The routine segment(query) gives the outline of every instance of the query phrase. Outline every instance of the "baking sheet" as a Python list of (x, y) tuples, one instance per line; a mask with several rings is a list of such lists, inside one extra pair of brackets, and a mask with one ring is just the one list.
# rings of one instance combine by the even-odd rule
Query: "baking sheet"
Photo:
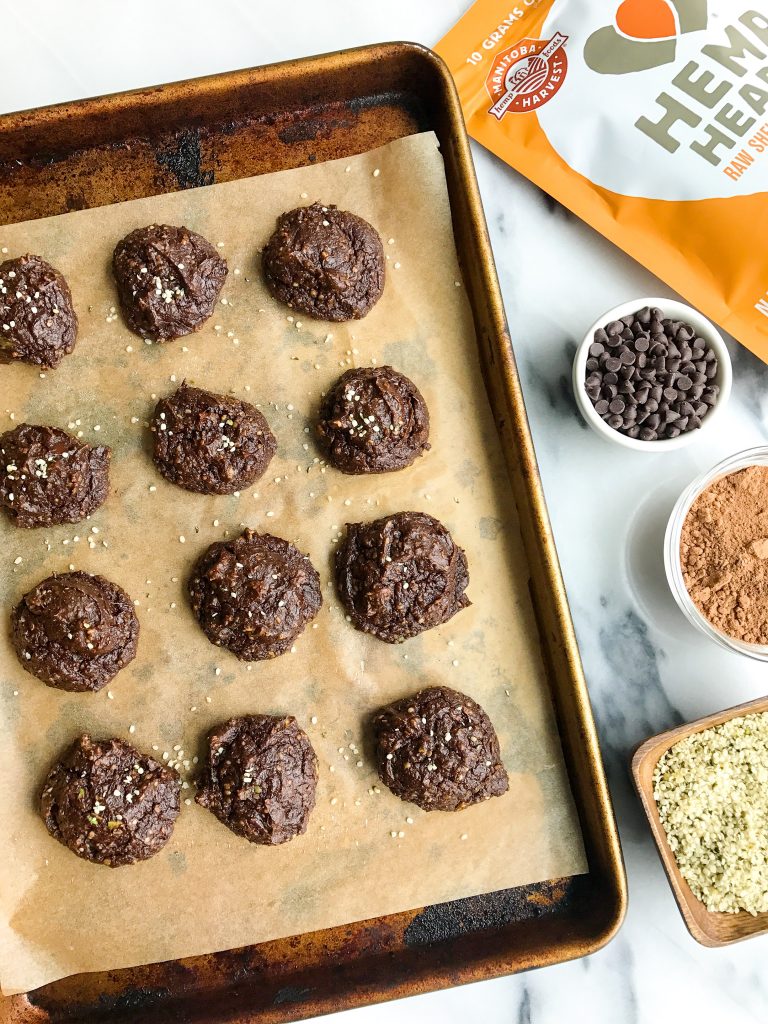
[[(528, 591), (528, 572), (501, 452), (479, 372), (471, 316), (457, 266), (443, 166), (434, 134), (426, 132), (349, 159), (0, 228), (0, 249), (37, 252), (65, 272), (82, 322), (78, 346), (55, 372), (20, 366), (0, 367), (3, 429), (23, 421), (57, 424), (113, 448), (112, 494), (89, 522), (28, 533), (0, 522), (0, 579), (8, 607), (46, 575), (73, 567), (114, 578), (137, 602), (141, 631), (138, 657), (101, 694), (73, 695), (50, 690), (19, 667), (5, 629), (0, 637), (1, 738), (4, 770), (0, 776), (0, 975), (3, 993), (17, 993), (77, 972), (130, 966), (243, 945), (586, 870), (582, 842), (553, 718)], [(82, 731), (123, 737), (149, 753), (189, 762), (181, 814), (168, 847), (149, 862), (113, 871), (80, 861), (48, 836), (35, 810), (42, 779), (57, 753)], [(442, 519), (468, 554), (471, 605), (447, 624), (396, 647), (353, 631), (333, 593), (330, 571), (334, 542), (345, 524), (404, 509), (422, 509)], [(378, 705), (439, 681), (465, 691), (482, 703), (497, 727), (510, 780), (509, 794), (456, 814), (425, 813), (379, 787), (370, 757), (366, 721)], [(284, 536), (309, 554), (322, 577), (325, 606), (289, 655), (249, 666), (209, 644), (188, 611), (183, 583), (195, 558), (212, 540), (237, 535), (244, 525)], [(197, 756), (208, 728), (233, 714), (293, 713), (310, 735), (321, 763), (318, 802), (307, 835), (275, 850), (248, 845), (193, 802)], [(258, 253), (282, 211), (317, 199), (359, 212), (379, 229), (388, 259), (385, 295), (364, 321), (334, 326), (295, 316), (272, 300), (259, 278)], [(263, 479), (238, 496), (211, 497), (189, 494), (165, 482), (150, 463), (145, 423), (157, 399), (184, 380), (259, 404), (278, 439), (278, 452)], [(123, 327), (108, 266), (115, 242), (130, 229), (154, 221), (188, 225), (220, 246), (231, 270), (216, 313), (200, 333), (164, 346), (147, 345)], [(324, 467), (310, 431), (321, 394), (344, 368), (389, 362), (416, 380), (430, 408), (432, 450), (413, 467), (394, 475), (351, 478)]]

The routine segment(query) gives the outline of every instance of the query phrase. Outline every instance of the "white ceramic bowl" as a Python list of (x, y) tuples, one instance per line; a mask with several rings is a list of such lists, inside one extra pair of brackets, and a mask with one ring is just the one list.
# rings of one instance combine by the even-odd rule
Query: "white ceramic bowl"
[(667, 579), (674, 598), (687, 619), (704, 634), (724, 648), (768, 663), (768, 645), (751, 644), (721, 632), (702, 614), (691, 598), (685, 585), (680, 556), (680, 544), (683, 525), (689, 510), (698, 496), (717, 479), (753, 465), (768, 466), (768, 447), (756, 447), (732, 455), (714, 466), (711, 470), (694, 480), (683, 492), (673, 508), (666, 530), (664, 544), (664, 562)]
[[(732, 366), (727, 348), (719, 332), (711, 322), (690, 306), (675, 300), (655, 297), (645, 297), (627, 301), (603, 313), (590, 327), (578, 347), (573, 365), (573, 388), (579, 410), (590, 427), (602, 437), (622, 447), (639, 451), (659, 453), (681, 448), (711, 434), (712, 428), (717, 424), (730, 397), (732, 378)], [(596, 329), (646, 306), (658, 307), (669, 317), (689, 323), (714, 351), (718, 362), (718, 371), (714, 379), (720, 390), (717, 402), (706, 415), (700, 428), (681, 434), (677, 437), (648, 441), (628, 437), (606, 424), (596, 411), (585, 390), (586, 366), (589, 351)]]

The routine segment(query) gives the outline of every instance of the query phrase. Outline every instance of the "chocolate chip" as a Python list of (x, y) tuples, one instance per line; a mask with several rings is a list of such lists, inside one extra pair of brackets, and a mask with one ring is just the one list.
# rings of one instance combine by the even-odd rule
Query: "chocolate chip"
[(657, 436), (656, 431), (652, 429), (647, 427), (643, 427), (640, 431), (639, 436), (641, 440), (648, 441), (656, 440)]
[(615, 372), (607, 372), (603, 377), (603, 382), (606, 384), (617, 384), (619, 378)]
[(623, 426), (623, 421), (621, 415), (610, 415), (606, 421), (608, 425), (615, 429), (617, 429)]
[(677, 385), (679, 391), (686, 392), (692, 388), (693, 382), (689, 377), (683, 375), (678, 378)]
[(609, 322), (605, 327), (605, 331), (609, 337), (620, 335), (624, 328), (623, 322), (617, 320)]
[(614, 372), (620, 369), (621, 363), (619, 359), (615, 357), (612, 357), (606, 360), (605, 366), (608, 371)]
[(677, 398), (677, 393), (674, 388), (670, 387), (665, 387), (663, 391), (663, 396), (669, 403), (674, 402)]
[(613, 414), (620, 414), (624, 412), (625, 406), (625, 402), (621, 398), (617, 397), (611, 401), (609, 407), (609, 411)]
[(609, 406), (609, 402), (604, 399), (599, 399), (595, 404), (595, 410), (599, 415), (604, 416), (608, 412)]
[(591, 356), (596, 357), (600, 355), (605, 351), (605, 347), (602, 343), (598, 342), (593, 342), (589, 348), (589, 352)]
[(640, 334), (635, 340), (635, 350), (639, 353), (645, 353), (650, 348), (650, 341), (647, 334)]

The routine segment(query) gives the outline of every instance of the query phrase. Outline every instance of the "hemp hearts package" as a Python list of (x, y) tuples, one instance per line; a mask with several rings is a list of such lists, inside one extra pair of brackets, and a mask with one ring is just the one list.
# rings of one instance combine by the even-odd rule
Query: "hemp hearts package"
[(567, 0), (479, 0), (437, 47), (454, 74), (471, 135), (667, 282), (768, 363), (768, 113), (768, 2), (762, 0)]

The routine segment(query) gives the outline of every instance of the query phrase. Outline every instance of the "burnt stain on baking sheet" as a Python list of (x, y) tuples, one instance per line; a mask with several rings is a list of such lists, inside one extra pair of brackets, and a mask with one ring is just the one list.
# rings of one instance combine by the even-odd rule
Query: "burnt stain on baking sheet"
[(304, 987), (294, 986), (285, 986), (276, 992), (273, 1001), (273, 1005), (280, 1005), (304, 1002), (312, 994), (312, 989)]
[(215, 178), (214, 170), (204, 170), (202, 164), (201, 136), (199, 130), (190, 128), (180, 131), (166, 147), (156, 151), (156, 158), (158, 163), (172, 173), (181, 189), (192, 188), (212, 184)]
[[(154, 1024), (168, 1023), (181, 1024), (190, 1019), (180, 1008), (170, 988), (134, 986), (123, 989), (115, 994), (102, 994), (93, 1002), (69, 1002), (64, 1009), (60, 1004), (46, 1005), (45, 1001), (38, 1001), (32, 992), (28, 998), (32, 1012), (37, 1015), (33, 1018), (21, 1018), (54, 1024), (69, 1022), (73, 1024), (98, 1024), (109, 1019), (110, 1024), (134, 1024), (139, 1021), (150, 1021)], [(175, 1007), (169, 1006), (172, 1000)]]
[(156, 1007), (171, 998), (171, 990), (166, 988), (131, 987), (123, 990), (117, 995), (103, 995), (99, 997), (99, 1009), (117, 1017), (121, 1014), (125, 1015), (136, 1014), (136, 1019), (140, 1019), (139, 1014), (145, 1013), (151, 1008)]
[(421, 911), (405, 929), (404, 939), (407, 946), (421, 946), (437, 944), (463, 937), (479, 931), (492, 930), (497, 931), (515, 923), (535, 919), (567, 909), (574, 895), (574, 877), (552, 880), (430, 906)]
[(327, 112), (318, 111), (310, 114), (305, 112), (291, 119), (285, 126), (278, 130), (277, 135), (280, 141), (288, 145), (301, 142), (314, 141), (319, 138), (330, 138), (337, 129), (351, 127), (355, 122), (355, 117), (329, 117)]
[(401, 109), (413, 120), (417, 127), (416, 131), (427, 131), (434, 127), (424, 103), (419, 99), (415, 93), (392, 91), (354, 97), (346, 101), (346, 107), (357, 114), (381, 107), (391, 107)]

